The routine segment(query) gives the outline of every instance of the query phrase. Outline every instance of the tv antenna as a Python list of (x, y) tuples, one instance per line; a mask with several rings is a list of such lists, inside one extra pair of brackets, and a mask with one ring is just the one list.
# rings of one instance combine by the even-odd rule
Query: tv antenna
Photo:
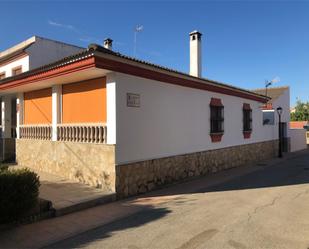
[(137, 38), (137, 34), (143, 30), (143, 25), (137, 25), (134, 30), (134, 57), (136, 56), (136, 52)]
[(265, 96), (267, 96), (267, 93), (268, 87), (275, 83), (279, 82), (280, 80), (280, 79), (277, 75), (276, 77), (271, 80), (272, 81), (266, 80), (265, 81)]

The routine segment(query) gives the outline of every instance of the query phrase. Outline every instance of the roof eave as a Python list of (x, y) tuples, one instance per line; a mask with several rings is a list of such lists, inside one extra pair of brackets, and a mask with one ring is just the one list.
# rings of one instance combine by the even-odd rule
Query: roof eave
[(74, 67), (74, 63), (76, 63), (93, 57), (94, 61), (91, 65), (99, 68), (106, 69), (117, 72), (120, 72), (168, 83), (193, 88), (220, 93), (244, 98), (254, 100), (260, 102), (265, 103), (271, 98), (242, 89), (222, 84), (209, 80), (199, 78), (155, 65), (127, 57), (101, 47), (96, 47), (68, 57), (56, 62), (21, 74), (16, 76), (7, 78), (0, 81), (0, 90), (8, 86), (12, 87), (21, 83), (33, 82), (33, 79), (37, 80), (43, 77), (49, 71), (54, 71), (55, 74), (58, 69), (67, 66)]

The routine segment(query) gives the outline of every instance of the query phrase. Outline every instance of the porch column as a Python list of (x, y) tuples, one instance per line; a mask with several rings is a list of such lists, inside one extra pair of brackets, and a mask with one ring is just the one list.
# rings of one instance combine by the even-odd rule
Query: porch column
[(108, 73), (106, 77), (106, 95), (107, 102), (106, 106), (107, 110), (107, 144), (116, 144), (116, 79), (115, 81), (116, 76), (115, 73)]
[(11, 96), (7, 96), (9, 95), (2, 97), (1, 105), (2, 117), (1, 123), (2, 125), (2, 138), (11, 138), (11, 121), (12, 123), (11, 116), (12, 109), (11, 102)]
[(24, 107), (24, 97), (23, 93), (18, 93), (16, 101), (16, 120), (16, 135), (17, 139), (20, 139), (20, 125), (23, 125)]
[(52, 87), (52, 141), (57, 141), (58, 136), (57, 123), (58, 125), (61, 121), (61, 104), (62, 86), (60, 85), (55, 85), (53, 86)]

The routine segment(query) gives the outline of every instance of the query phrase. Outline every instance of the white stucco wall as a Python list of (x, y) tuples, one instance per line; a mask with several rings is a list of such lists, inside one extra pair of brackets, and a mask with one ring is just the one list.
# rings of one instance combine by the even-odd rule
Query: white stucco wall
[[(243, 144), (260, 142), (274, 139), (278, 137), (277, 126), (263, 126), (261, 103), (227, 95), (220, 94), (184, 87), (164, 83), (128, 75), (117, 73), (115, 74), (116, 88), (116, 102), (117, 116), (116, 120), (117, 124), (116, 135), (117, 144), (116, 149), (116, 163), (119, 164), (163, 157), (238, 145)], [(225, 131), (221, 142), (217, 143), (212, 143), (209, 135), (210, 129), (210, 111), (209, 104), (212, 97), (221, 98), (224, 106), (224, 125)], [(244, 139), (242, 128), (243, 130), (242, 111), (243, 103), (249, 103), (253, 111), (253, 130), (250, 139)], [(139, 108), (131, 107), (127, 107), (126, 93), (133, 93), (140, 94), (141, 104)]]
[(273, 108), (275, 111), (275, 123), (279, 123), (279, 119), (276, 111), (277, 107), (282, 107), (283, 110), (281, 118), (281, 122), (285, 122), (287, 126), (287, 132), (286, 137), (290, 137), (289, 133), (290, 113), (290, 91), (288, 88), (282, 95), (273, 102)]
[(12, 76), (12, 69), (19, 66), (22, 66), (22, 73), (32, 69), (54, 62), (63, 58), (79, 52), (83, 50), (83, 48), (51, 40), (38, 37), (35, 37), (35, 42), (27, 48), (25, 50), (26, 56), (8, 63), (3, 63), (0, 67), (0, 73), (5, 72), (7, 77)]
[(306, 135), (306, 130), (304, 129), (290, 129), (289, 132), (291, 140), (291, 152), (302, 150), (307, 148)]
[(30, 56), (29, 66), (30, 70), (41, 66), (47, 64), (54, 62), (63, 58), (79, 52), (83, 50), (83, 49), (75, 46), (47, 39), (39, 38), (41, 37), (36, 37), (36, 42), (28, 48), (26, 50), (27, 54), (31, 55)]
[(12, 76), (12, 69), (19, 66), (22, 66), (22, 72), (28, 71), (29, 69), (29, 56), (26, 56), (21, 58), (3, 65), (1, 66), (0, 64), (0, 73), (4, 72), (6, 73), (6, 77), (8, 77)]

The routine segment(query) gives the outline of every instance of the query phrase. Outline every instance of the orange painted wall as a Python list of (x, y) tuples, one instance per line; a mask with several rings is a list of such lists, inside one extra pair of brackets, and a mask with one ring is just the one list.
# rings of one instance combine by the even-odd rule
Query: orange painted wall
[(67, 84), (62, 86), (62, 123), (89, 123), (106, 122), (106, 78), (100, 78), (98, 79), (89, 80), (77, 83)]
[(51, 124), (52, 122), (52, 89), (50, 88), (45, 88), (47, 89), (43, 89), (24, 93), (24, 123), (27, 124)]

